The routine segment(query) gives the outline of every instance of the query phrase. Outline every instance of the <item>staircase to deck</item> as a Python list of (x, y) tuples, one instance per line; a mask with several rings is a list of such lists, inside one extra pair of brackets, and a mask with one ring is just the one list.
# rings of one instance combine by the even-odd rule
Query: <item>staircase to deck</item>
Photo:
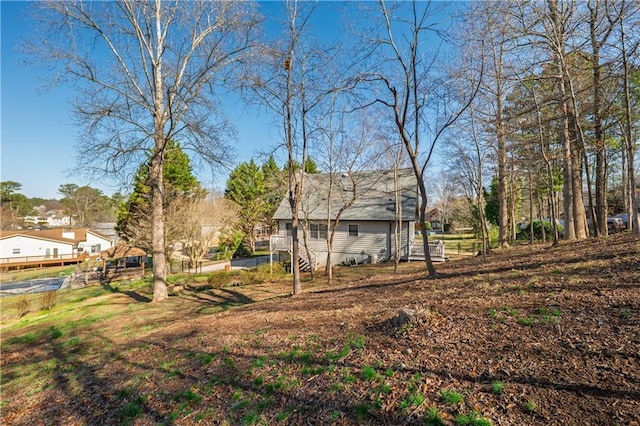
[[(298, 241), (299, 247), (299, 257), (298, 261), (301, 271), (305, 272), (309, 272), (312, 270), (316, 270), (318, 266), (317, 259), (317, 255), (314, 251), (307, 247), (300, 241)], [(286, 251), (292, 257), (292, 237), (280, 235), (270, 235), (270, 253), (277, 251)]]

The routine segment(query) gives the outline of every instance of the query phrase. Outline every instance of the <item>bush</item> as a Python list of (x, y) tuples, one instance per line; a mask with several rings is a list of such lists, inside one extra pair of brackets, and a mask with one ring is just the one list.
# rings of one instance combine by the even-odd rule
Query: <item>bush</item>
[(233, 278), (237, 276), (237, 273), (233, 273), (228, 271), (213, 271), (207, 280), (208, 285), (212, 288), (221, 288), (229, 286), (232, 282)]
[(29, 304), (30, 306), (29, 300), (25, 297), (27, 296), (20, 296), (15, 303), (14, 307), (15, 307), (18, 317), (21, 318), (26, 315), (29, 311)]
[[(243, 284), (257, 284), (274, 281), (274, 279), (281, 278), (287, 274), (285, 267), (282, 263), (275, 262), (272, 267), (267, 263), (259, 265), (254, 269), (246, 270), (242, 271), (241, 275)], [(273, 274), (270, 272), (273, 271)]]
[(219, 257), (222, 259), (230, 259), (238, 256), (242, 253), (246, 251), (242, 246), (242, 242), (244, 238), (244, 234), (240, 231), (234, 231), (233, 233), (223, 236), (219, 242), (218, 251), (220, 253)]
[(54, 291), (50, 291), (43, 293), (41, 298), (40, 299), (40, 304), (41, 310), (51, 310), (54, 306), (57, 295), (58, 294)]

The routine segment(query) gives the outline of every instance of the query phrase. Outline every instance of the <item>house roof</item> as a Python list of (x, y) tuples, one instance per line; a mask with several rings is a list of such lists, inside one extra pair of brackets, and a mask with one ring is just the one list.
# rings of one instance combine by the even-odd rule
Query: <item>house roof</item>
[[(110, 238), (98, 232), (85, 228), (70, 229), (66, 228), (50, 228), (52, 229), (33, 230), (0, 231), (0, 239), (5, 239), (17, 236), (54, 241), (69, 244), (75, 244), (87, 241), (87, 233), (90, 233), (103, 239), (108, 240)], [(67, 236), (70, 231), (74, 233), (73, 238)]]
[(147, 254), (143, 249), (135, 247), (130, 246), (127, 244), (122, 243), (105, 250), (101, 251), (101, 257), (109, 259), (116, 259), (121, 258), (139, 256), (143, 256)]
[[(390, 169), (385, 171), (367, 171), (347, 173), (333, 173), (305, 174), (302, 199), (299, 215), (300, 219), (317, 220), (335, 219), (340, 210), (353, 200), (353, 204), (346, 208), (339, 218), (343, 221), (392, 221), (396, 220), (394, 172)], [(407, 221), (415, 220), (417, 204), (417, 181), (412, 169), (399, 169), (398, 174), (398, 183), (402, 212), (402, 220)], [(273, 220), (284, 220), (291, 219), (291, 210), (288, 198), (285, 197), (274, 214)]]

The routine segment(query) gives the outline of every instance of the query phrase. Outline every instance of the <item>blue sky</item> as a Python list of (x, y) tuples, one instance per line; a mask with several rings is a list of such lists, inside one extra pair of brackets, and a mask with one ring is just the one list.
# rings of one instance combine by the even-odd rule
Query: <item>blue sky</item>
[[(18, 51), (20, 40), (28, 38), (36, 23), (28, 19), (27, 11), (31, 4), (26, 2), (0, 0), (1, 14), (1, 71), (0, 134), (1, 156), (0, 181), (12, 180), (23, 184), (20, 192), (28, 197), (61, 198), (57, 191), (61, 184), (72, 183), (80, 186), (87, 185), (100, 189), (108, 196), (120, 190), (119, 182), (94, 182), (85, 180), (81, 177), (68, 175), (68, 171), (75, 157), (75, 148), (80, 130), (72, 121), (70, 103), (77, 94), (71, 86), (57, 87), (45, 92), (41, 89), (47, 77), (41, 68), (32, 68), (22, 65), (24, 59)], [(279, 128), (266, 112), (260, 113), (256, 107), (247, 107), (235, 97), (228, 97), (225, 101), (225, 112), (237, 128), (238, 138), (235, 144), (236, 163), (254, 158), (259, 162), (263, 161), (259, 154), (275, 146), (280, 139)], [(336, 30), (343, 19), (340, 10), (346, 2), (321, 2), (314, 14), (314, 29), (325, 37), (340, 37), (344, 33)], [(199, 179), (207, 189), (223, 189), (228, 175), (228, 170), (204, 168), (196, 171)], [(283, 6), (278, 2), (261, 2), (261, 6), (265, 14), (275, 14)], [(267, 31), (274, 26), (268, 24)]]
[[(71, 115), (72, 109), (71, 104), (76, 94), (71, 86), (57, 87), (47, 91), (42, 89), (47, 77), (40, 68), (34, 69), (23, 65), (24, 59), (18, 50), (20, 40), (28, 37), (35, 23), (27, 18), (28, 2), (1, 1), (1, 116), (0, 120), (1, 158), (0, 181), (17, 181), (23, 185), (20, 192), (28, 197), (59, 198), (58, 189), (64, 183), (74, 183), (80, 186), (87, 185), (97, 188), (109, 196), (120, 190), (119, 182), (94, 182), (85, 180), (81, 177), (68, 175), (70, 164), (75, 157), (75, 146), (80, 128), (73, 123)], [(272, 125), (272, 119), (254, 107), (247, 107), (238, 99), (233, 97), (225, 99), (225, 112), (238, 129), (238, 139), (235, 144), (236, 163), (258, 157), (259, 153), (276, 143), (279, 137), (278, 128)], [(220, 189), (224, 187), (228, 171), (223, 169), (211, 169), (206, 166), (197, 171), (198, 177), (205, 187), (212, 189)]]
[[(20, 40), (28, 37), (33, 28), (34, 22), (28, 19), (26, 12), (31, 5), (27, 2), (0, 1), (1, 4), (1, 82), (0, 123), (1, 157), (0, 180), (5, 181), (11, 180), (23, 184), (20, 192), (29, 197), (60, 198), (57, 189), (64, 183), (74, 183), (80, 186), (88, 185), (101, 190), (108, 196), (121, 189), (118, 182), (91, 182), (77, 176), (68, 176), (69, 166), (75, 156), (75, 146), (80, 129), (72, 121), (70, 103), (76, 94), (71, 87), (57, 87), (47, 91), (41, 90), (47, 78), (41, 69), (34, 69), (23, 65), (24, 59), (18, 51)], [(246, 108), (238, 99), (227, 99), (226, 112), (238, 129), (238, 140), (235, 145), (236, 151), (236, 161), (245, 161), (256, 156), (265, 147), (273, 145), (279, 136), (278, 129), (273, 127), (271, 118), (259, 112), (256, 108)], [(228, 172), (218, 169), (213, 172), (207, 167), (197, 171), (199, 180), (208, 188), (223, 189)]]

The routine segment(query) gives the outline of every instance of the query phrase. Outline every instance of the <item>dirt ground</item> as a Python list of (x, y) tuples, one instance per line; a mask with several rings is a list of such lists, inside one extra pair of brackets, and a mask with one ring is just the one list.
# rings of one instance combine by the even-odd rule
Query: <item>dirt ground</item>
[[(319, 283), (305, 285), (304, 294), (288, 298), (286, 284), (227, 288), (207, 295), (184, 294), (207, 303), (247, 304), (206, 315), (176, 311), (147, 333), (136, 332), (133, 338), (122, 331), (137, 320), (123, 313), (110, 323), (95, 324), (73, 345), (53, 339), (7, 346), (2, 352), (2, 425), (190, 424), (341, 425), (461, 424), (478, 425), (640, 425), (640, 240), (630, 235), (618, 235), (601, 239), (561, 244), (558, 248), (523, 247), (490, 253), (486, 264), (478, 257), (437, 265), (438, 279), (427, 279), (420, 265), (405, 265), (400, 275), (380, 266), (373, 275), (357, 278), (357, 267), (338, 271), (341, 283), (328, 287)], [(34, 377), (43, 382), (37, 387), (10, 387), (13, 373), (37, 361), (48, 360), (48, 367)]]

